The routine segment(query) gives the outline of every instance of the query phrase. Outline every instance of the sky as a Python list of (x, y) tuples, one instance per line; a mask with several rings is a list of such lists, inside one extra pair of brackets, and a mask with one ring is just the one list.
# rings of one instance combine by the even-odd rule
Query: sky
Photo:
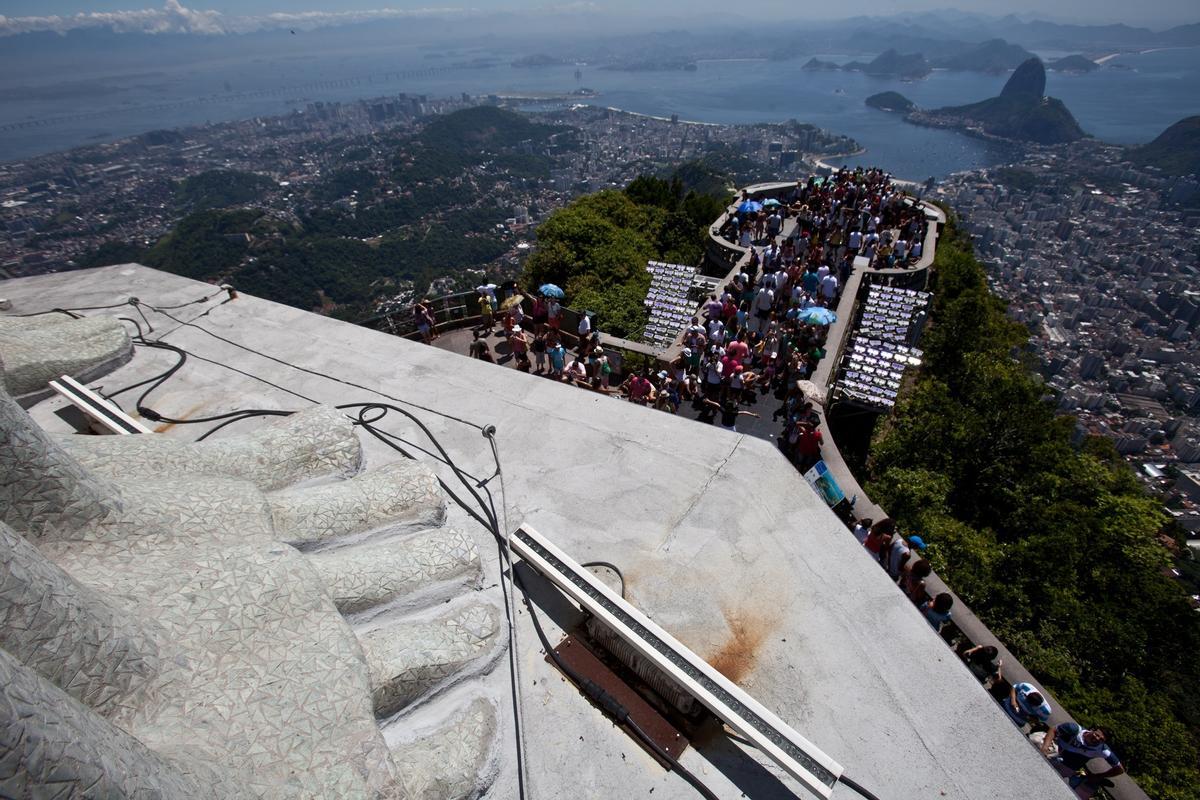
[[(10, 33), (30, 29), (61, 29), (96, 24), (102, 19), (139, 30), (187, 30), (207, 33), (287, 24), (293, 18), (315, 25), (410, 14), (425, 15), (440, 9), (475, 12), (568, 10), (630, 16), (651, 8), (655, 17), (689, 17), (718, 15), (731, 9), (728, 0), (657, 0), (649, 5), (635, 0), (187, 0), (166, 0), (165, 5), (153, 0), (0, 0), (0, 24)], [(1183, 23), (1200, 22), (1200, 5), (1194, 0), (1069, 0), (954, 0), (839, 0), (835, 3), (806, 0), (758, 0), (753, 9), (766, 18), (843, 18), (862, 14), (886, 15), (951, 7), (995, 16), (1013, 13), (1064, 22), (1097, 23), (1119, 21), (1138, 26), (1157, 28)], [(46, 17), (71, 17), (78, 14), (90, 15), (78, 20), (50, 20)], [(262, 20), (269, 15), (281, 15), (272, 22)]]

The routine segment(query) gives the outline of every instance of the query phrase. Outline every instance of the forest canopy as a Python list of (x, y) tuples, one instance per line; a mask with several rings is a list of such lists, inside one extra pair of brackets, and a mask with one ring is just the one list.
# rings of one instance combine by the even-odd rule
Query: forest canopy
[(538, 248), (526, 264), (523, 284), (534, 288), (548, 282), (564, 287), (570, 306), (597, 313), (600, 328), (609, 334), (634, 339), (640, 336), (647, 320), (643, 302), (650, 283), (647, 262), (653, 260), (689, 265), (698, 264), (702, 257), (704, 239), (709, 225), (724, 211), (724, 199), (686, 190), (678, 177), (669, 180), (643, 175), (634, 180), (624, 191), (607, 190), (585, 196), (552, 214), (537, 230)]

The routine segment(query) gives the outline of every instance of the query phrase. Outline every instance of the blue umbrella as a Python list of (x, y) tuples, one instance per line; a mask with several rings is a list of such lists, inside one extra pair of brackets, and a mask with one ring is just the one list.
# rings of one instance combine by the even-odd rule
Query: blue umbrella
[(551, 283), (548, 283), (541, 286), (538, 292), (544, 296), (551, 297), (558, 299), (562, 299), (565, 295), (564, 291), (556, 285)]
[(783, 204), (778, 200), (773, 198), (765, 201), (762, 204), (764, 208), (781, 206)]
[(763, 205), (759, 201), (748, 200), (741, 203), (737, 208), (739, 213), (748, 213), (762, 211)]
[(813, 306), (801, 312), (798, 319), (805, 324), (824, 325), (829, 325), (837, 321), (837, 315), (830, 309), (819, 306)]

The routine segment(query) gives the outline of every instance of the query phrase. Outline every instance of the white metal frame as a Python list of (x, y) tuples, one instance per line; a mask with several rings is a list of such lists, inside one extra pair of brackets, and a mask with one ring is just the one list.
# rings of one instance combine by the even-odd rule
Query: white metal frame
[[(523, 525), (512, 535), (511, 548), (532, 567), (549, 579), (573, 600), (612, 629), (655, 666), (669, 675), (733, 729), (819, 797), (829, 798), (843, 770), (841, 766), (641, 612), (611, 590), (531, 527)], [(574, 583), (558, 568), (537, 552), (531, 542), (553, 556), (606, 601), (630, 617), (669, 648), (680, 658), (756, 716), (764, 724), (755, 725), (687, 673), (605, 607), (597, 598)], [(825, 774), (816, 774), (778, 746), (764, 730), (764, 726), (799, 750)]]
[(148, 428), (125, 413), (114, 404), (67, 375), (63, 375), (60, 379), (49, 381), (49, 386), (56, 392), (74, 405), (86, 415), (116, 435), (129, 435), (153, 432)]

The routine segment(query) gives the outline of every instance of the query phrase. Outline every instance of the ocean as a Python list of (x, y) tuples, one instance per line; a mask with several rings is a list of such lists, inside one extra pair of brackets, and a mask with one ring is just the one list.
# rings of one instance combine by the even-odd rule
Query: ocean
[[(721, 59), (700, 61), (696, 71), (620, 72), (581, 66), (578, 80), (575, 66), (516, 68), (509, 66), (514, 54), (477, 48), (452, 51), (411, 47), (378, 48), (314, 47), (312, 37), (297, 45), (297, 52), (271, 51), (226, 54), (197, 64), (160, 59), (147, 66), (126, 53), (90, 55), (85, 69), (78, 63), (39, 65), (35, 75), (10, 63), (0, 79), (0, 161), (12, 161), (152, 130), (288, 113), (314, 101), (346, 101), (404, 92), (437, 96), (498, 93), (566, 93), (584, 86), (600, 93), (591, 103), (639, 113), (716, 123), (772, 122), (795, 119), (856, 138), (868, 151), (850, 162), (880, 165), (899, 176), (918, 180), (1002, 162), (1011, 157), (1010, 149), (953, 132), (907, 125), (897, 116), (865, 107), (866, 96), (894, 89), (926, 108), (971, 102), (996, 95), (1008, 77), (940, 70), (917, 82), (876, 78), (857, 73), (804, 71), (807, 54), (788, 61)], [(1128, 145), (1148, 141), (1178, 119), (1200, 112), (1200, 48), (1180, 48), (1117, 56), (1092, 74), (1048, 74), (1047, 94), (1062, 98), (1088, 133), (1107, 141)]]

